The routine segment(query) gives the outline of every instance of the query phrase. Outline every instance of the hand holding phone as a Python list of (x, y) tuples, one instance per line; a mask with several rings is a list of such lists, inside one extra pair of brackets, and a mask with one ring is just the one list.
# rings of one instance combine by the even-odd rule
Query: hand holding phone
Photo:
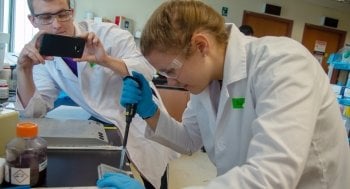
[(70, 37), (61, 35), (49, 34), (43, 34), (40, 45), (39, 52), (41, 55), (48, 56), (68, 57), (73, 58), (81, 58), (83, 54), (85, 45), (85, 39), (78, 37)]
[(103, 44), (97, 35), (93, 32), (87, 32), (82, 34), (78, 37), (80, 37), (86, 40), (85, 47), (83, 54), (81, 58), (74, 58), (75, 61), (79, 62), (84, 61), (95, 64), (99, 64), (101, 66), (108, 67), (110, 66), (109, 62), (110, 58), (108, 54), (104, 48)]

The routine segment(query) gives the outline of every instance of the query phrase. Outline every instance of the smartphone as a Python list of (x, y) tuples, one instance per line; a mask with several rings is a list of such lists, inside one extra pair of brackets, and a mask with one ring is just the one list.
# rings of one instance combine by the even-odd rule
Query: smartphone
[(75, 58), (81, 58), (84, 50), (85, 44), (85, 39), (77, 37), (70, 37), (61, 35), (49, 34), (43, 34), (40, 45), (39, 52), (41, 55), (50, 56), (66, 57)]

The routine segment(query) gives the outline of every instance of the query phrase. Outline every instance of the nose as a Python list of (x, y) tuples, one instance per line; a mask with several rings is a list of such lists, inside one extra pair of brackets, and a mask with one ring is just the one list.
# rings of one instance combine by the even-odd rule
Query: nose
[(61, 22), (58, 21), (56, 16), (55, 18), (54, 16), (53, 20), (52, 25), (55, 29), (59, 29), (61, 26)]

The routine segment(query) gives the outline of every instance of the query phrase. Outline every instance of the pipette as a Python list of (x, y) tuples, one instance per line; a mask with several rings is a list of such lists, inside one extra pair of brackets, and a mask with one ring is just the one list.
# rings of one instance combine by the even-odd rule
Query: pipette
[[(126, 148), (128, 137), (130, 125), (131, 122), (133, 117), (135, 116), (137, 105), (135, 104), (127, 104), (126, 107), (126, 111), (125, 115), (126, 119), (126, 126), (124, 134), (124, 136), (121, 153), (120, 160), (119, 169), (123, 170), (123, 168), (125, 160), (126, 152)], [(123, 79), (130, 78), (134, 80), (138, 83), (139, 83), (136, 79), (130, 76), (127, 76)]]

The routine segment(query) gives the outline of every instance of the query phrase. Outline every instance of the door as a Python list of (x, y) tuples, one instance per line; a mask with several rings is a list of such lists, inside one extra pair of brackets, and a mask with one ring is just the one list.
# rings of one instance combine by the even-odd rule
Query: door
[[(345, 31), (335, 29), (327, 27), (310, 24), (306, 23), (304, 27), (303, 37), (302, 39), (302, 43), (310, 52), (314, 54), (315, 47), (316, 43), (322, 42), (325, 43), (325, 51), (322, 58), (321, 64), (326, 73), (328, 72), (328, 66), (326, 62), (330, 53), (338, 52), (337, 51), (344, 46), (346, 36), (347, 32)], [(332, 73), (331, 83), (334, 83), (334, 79), (336, 79), (338, 74), (339, 73)], [(332, 77), (334, 76), (335, 78)]]
[(248, 11), (244, 11), (242, 23), (242, 25), (249, 25), (253, 28), (254, 34), (254, 36), (258, 37), (267, 36), (285, 36), (290, 37), (291, 35), (293, 24), (293, 20), (290, 20), (275, 16)]

